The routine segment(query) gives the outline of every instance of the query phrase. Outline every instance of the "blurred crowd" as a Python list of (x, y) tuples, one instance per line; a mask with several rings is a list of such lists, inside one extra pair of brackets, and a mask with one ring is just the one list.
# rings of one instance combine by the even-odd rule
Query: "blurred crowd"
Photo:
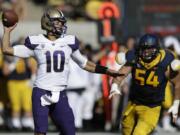
[[(18, 15), (20, 20), (26, 20), (29, 15), (31, 14), (31, 9), (29, 9), (28, 4), (28, 3), (32, 3), (36, 6), (43, 6), (44, 9), (51, 7), (53, 7), (61, 9), (66, 16), (67, 17), (74, 20), (82, 19), (85, 20), (94, 21), (98, 20), (98, 17), (97, 12), (99, 8), (104, 1), (112, 1), (110, 0), (72, 0), (74, 1), (68, 0), (0, 0), (0, 8), (3, 9), (14, 9)], [(29, 10), (30, 12), (28, 12)]]
[[(112, 99), (113, 101), (107, 100), (108, 96), (103, 86), (106, 85), (110, 86), (112, 78), (107, 78), (108, 82), (104, 82), (104, 76), (89, 73), (80, 69), (72, 60), (70, 63), (70, 72), (68, 88), (67, 88), (70, 106), (72, 107), (75, 118), (75, 124), (77, 131), (121, 131), (121, 126), (120, 122), (122, 113), (127, 103), (131, 77), (130, 75), (125, 79), (121, 86), (123, 94)], [(37, 64), (34, 59), (27, 59), (25, 60), (9, 56), (4, 56), (0, 53), (0, 130), (7, 131), (32, 131), (34, 127), (33, 123), (31, 103), (32, 85), (36, 75)], [(95, 63), (101, 63), (104, 58), (105, 60), (104, 65), (118, 70), (122, 65), (117, 64), (115, 61), (115, 57), (117, 53), (127, 51), (135, 48), (139, 37), (135, 35), (133, 36), (128, 36), (122, 39), (121, 42), (116, 44), (115, 46), (111, 45), (100, 45), (96, 48), (93, 48), (91, 44), (82, 41), (80, 47), (83, 54)], [(51, 6), (59, 8), (64, 12), (66, 16), (74, 20), (81, 19), (88, 21), (94, 21), (98, 19), (97, 14), (98, 7), (102, 4), (103, 0), (31, 0), (37, 5), (42, 5), (46, 7)], [(175, 125), (172, 123), (170, 115), (167, 114), (167, 109), (171, 106), (173, 98), (173, 86), (169, 81), (167, 88), (167, 98), (163, 104), (162, 114), (159, 123), (159, 127), (169, 132), (174, 132), (180, 130), (180, 117)], [(0, 5), (1, 9), (8, 7), (9, 8), (13, 8), (18, 14), (20, 20), (24, 20), (28, 16), (27, 7), (28, 0), (0, 0)], [(162, 47), (172, 50), (178, 58), (180, 55), (180, 42), (175, 36), (168, 36), (166, 37), (161, 37), (161, 43)], [(49, 131), (56, 131), (55, 127), (51, 121), (49, 121)], [(24, 44), (24, 37), (20, 37), (19, 40), (12, 44)]]

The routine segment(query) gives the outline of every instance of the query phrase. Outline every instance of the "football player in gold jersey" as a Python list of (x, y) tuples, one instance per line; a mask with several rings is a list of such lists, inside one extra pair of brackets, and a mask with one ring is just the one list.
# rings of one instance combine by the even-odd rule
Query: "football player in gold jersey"
[[(7, 86), (8, 94), (10, 102), (11, 108), (11, 120), (13, 128), (14, 129), (19, 130), (22, 128), (29, 129), (33, 130), (34, 126), (32, 116), (32, 105), (31, 100), (32, 88), (30, 80), (31, 72), (32, 71), (34, 70), (34, 74), (35, 73), (35, 69), (31, 69), (36, 67), (36, 66), (32, 59), (32, 58), (25, 60), (15, 57), (10, 56), (6, 56), (5, 59), (5, 61), (3, 67), (3, 71), (4, 75), (8, 77)], [(23, 110), (23, 115), (21, 120), (21, 113)]]
[(180, 100), (180, 84), (177, 82), (180, 78), (179, 69), (178, 71), (179, 64), (179, 60), (175, 59), (173, 54), (166, 50), (161, 49), (159, 43), (159, 39), (155, 35), (149, 34), (145, 34), (147, 35), (142, 36), (139, 43), (137, 49), (126, 52), (126, 64), (118, 71), (126, 76), (121, 77), (116, 77), (113, 82), (111, 89), (110, 98), (115, 95), (120, 93), (118, 86), (125, 77), (130, 73), (132, 73), (132, 82), (130, 90), (129, 102), (127, 106), (123, 115), (122, 126), (123, 135), (148, 135), (156, 126), (159, 119), (160, 112), (162, 103), (164, 101), (165, 89), (166, 85), (169, 79), (175, 86), (175, 93), (174, 102), (172, 106), (169, 110), (173, 116), (173, 121), (176, 121), (177, 117), (179, 104)]

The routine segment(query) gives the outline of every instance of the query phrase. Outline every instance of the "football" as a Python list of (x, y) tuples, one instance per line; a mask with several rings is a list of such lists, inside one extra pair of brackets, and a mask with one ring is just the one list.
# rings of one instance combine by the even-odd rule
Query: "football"
[(11, 27), (12, 26), (18, 22), (18, 17), (16, 13), (14, 12), (16, 11), (10, 10), (4, 10), (2, 16), (2, 21), (3, 25), (7, 27)]

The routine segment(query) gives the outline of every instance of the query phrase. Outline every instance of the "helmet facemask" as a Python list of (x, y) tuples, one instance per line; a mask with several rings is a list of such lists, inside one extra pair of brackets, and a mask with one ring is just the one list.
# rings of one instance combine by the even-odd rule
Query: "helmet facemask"
[(59, 37), (64, 35), (66, 32), (67, 28), (66, 23), (66, 19), (61, 11), (57, 9), (51, 9), (47, 11), (46, 11), (42, 17), (41, 20), (41, 25), (42, 29), (46, 30), (48, 33), (49, 34)]
[(139, 57), (145, 62), (150, 62), (154, 60), (157, 56), (159, 52), (159, 50), (157, 48), (153, 47), (149, 48), (140, 48), (139, 51)]
[(66, 22), (62, 21), (61, 19), (57, 18), (53, 19), (55, 18), (51, 19), (53, 18), (50, 18), (51, 22), (50, 20), (50, 25), (52, 29), (50, 30), (52, 31), (48, 31), (53, 34), (51, 35), (54, 35), (61, 36), (65, 34), (67, 29)]
[(159, 41), (160, 42), (158, 38), (154, 35), (150, 34), (147, 34), (143, 36), (140, 40), (137, 50), (138, 57), (142, 60), (147, 63), (152, 61), (156, 58), (159, 53), (160, 49), (160, 45)]

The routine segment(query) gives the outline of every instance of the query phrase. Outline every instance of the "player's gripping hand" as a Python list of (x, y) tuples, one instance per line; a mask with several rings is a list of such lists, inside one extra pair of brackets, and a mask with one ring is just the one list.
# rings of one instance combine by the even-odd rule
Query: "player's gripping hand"
[(180, 100), (175, 100), (173, 104), (168, 111), (168, 113), (172, 113), (173, 121), (175, 123), (177, 119), (178, 115), (179, 106), (180, 104)]
[(106, 74), (113, 77), (124, 76), (124, 74), (121, 74), (117, 71), (111, 69), (107, 69)]
[(4, 26), (4, 32), (11, 32), (17, 25), (17, 23), (13, 25), (14, 26), (8, 27)]
[(110, 99), (115, 95), (122, 95), (122, 94), (118, 86), (118, 84), (114, 83), (111, 85), (111, 88), (109, 98)]

